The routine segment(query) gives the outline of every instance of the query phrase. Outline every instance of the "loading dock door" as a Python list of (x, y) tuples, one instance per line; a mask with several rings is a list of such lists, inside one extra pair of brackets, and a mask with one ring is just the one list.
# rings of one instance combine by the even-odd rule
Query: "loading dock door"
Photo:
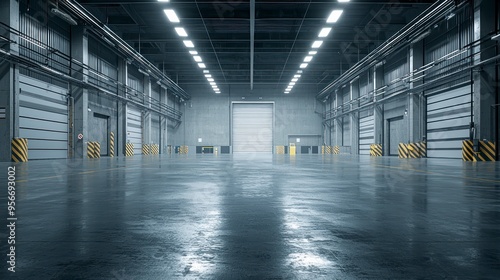
[(272, 154), (273, 150), (273, 103), (233, 103), (232, 114), (232, 139), (233, 153), (263, 153)]
[(19, 106), (19, 137), (28, 139), (28, 154), (29, 160), (38, 159), (62, 159), (68, 157), (68, 109), (66, 97), (68, 90), (45, 82), (22, 75), (20, 75), (19, 80), (20, 85)]
[(374, 140), (374, 117), (372, 114), (371, 116), (367, 116), (359, 118), (359, 154), (362, 155), (369, 155), (370, 153), (370, 145), (375, 143)]
[(427, 95), (427, 157), (432, 158), (451, 158), (462, 159), (462, 141), (469, 138), (469, 124), (471, 120), (471, 85), (455, 89), (443, 91), (436, 93)]
[(127, 105), (127, 142), (134, 144), (134, 155), (141, 155), (142, 153), (142, 114), (139, 108), (134, 107), (130, 105)]

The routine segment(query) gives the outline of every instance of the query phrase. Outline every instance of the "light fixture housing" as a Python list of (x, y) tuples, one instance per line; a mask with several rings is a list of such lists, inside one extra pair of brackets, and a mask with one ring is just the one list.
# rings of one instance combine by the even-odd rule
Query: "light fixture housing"
[(173, 9), (165, 9), (164, 12), (169, 20), (171, 22), (175, 23), (179, 23), (180, 21), (180, 20)]
[(187, 37), (188, 35), (184, 28), (182, 27), (175, 27), (175, 30), (178, 35), (178, 36), (183, 37)]
[(333, 23), (337, 22), (341, 15), (342, 15), (343, 11), (344, 10), (333, 10), (330, 14), (326, 21), (328, 23)]

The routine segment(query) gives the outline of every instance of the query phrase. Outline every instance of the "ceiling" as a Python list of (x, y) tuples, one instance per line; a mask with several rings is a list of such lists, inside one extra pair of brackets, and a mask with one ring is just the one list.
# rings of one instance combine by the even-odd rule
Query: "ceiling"
[[(340, 3), (336, 0), (287, 0), (255, 1), (255, 20), (250, 20), (251, 2), (247, 0), (172, 0), (168, 2), (159, 2), (155, 0), (77, 0), (81, 4), (182, 87), (197, 84), (210, 86), (183, 42), (186, 38), (182, 38), (174, 31), (174, 27), (182, 27), (188, 32), (188, 39), (193, 41), (195, 48), (218, 85), (232, 84), (255, 85), (264, 85), (282, 92), (296, 73), (322, 28), (327, 26), (326, 21), (333, 9), (340, 9), (344, 12), (336, 23), (329, 24), (333, 29), (307, 67), (297, 83), (309, 85), (321, 89), (379, 45), (430, 6), (435, 1), (413, 0), (352, 0), (347, 3)], [(162, 10), (173, 9), (179, 18), (181, 23), (171, 23)], [(254, 24), (253, 84), (252, 84), (251, 33), (250, 24)]]

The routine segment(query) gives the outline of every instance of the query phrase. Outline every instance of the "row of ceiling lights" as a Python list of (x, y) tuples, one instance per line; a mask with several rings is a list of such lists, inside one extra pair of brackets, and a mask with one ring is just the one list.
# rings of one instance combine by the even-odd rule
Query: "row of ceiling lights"
[[(313, 42), (311, 46), (312, 50), (308, 52), (308, 54), (298, 68), (305, 69), (308, 65), (308, 63), (312, 61), (313, 57), (317, 54), (317, 49), (319, 49), (323, 43), (322, 39)], [(343, 10), (336, 9), (332, 11), (326, 21), (327, 25), (328, 24), (336, 23), (339, 19), (343, 12)], [(303, 72), (303, 70), (298, 70), (291, 80), (288, 86), (283, 93), (287, 94), (290, 93), (293, 88)], [(329, 34), (333, 27), (328, 26), (321, 29), (318, 35), (318, 38), (326, 38)], [(338, 2), (345, 3), (351, 0), (338, 0)]]
[[(188, 49), (194, 60), (198, 65), (199, 68), (204, 69), (203, 71), (204, 75), (211, 86), (215, 93), (219, 94), (220, 90), (217, 85), (214, 79), (210, 73), (206, 68), (206, 65), (204, 64), (202, 59), (198, 52), (193, 48), (195, 48), (194, 43), (190, 40), (183, 40), (183, 43)], [(173, 9), (165, 9), (164, 12), (170, 22), (175, 23), (180, 23), (180, 20), (177, 15)], [(178, 26), (173, 29), (176, 31), (177, 35), (183, 38), (187, 38), (188, 36), (187, 31), (182, 27)], [(160, 2), (169, 2), (169, 0), (157, 0)]]

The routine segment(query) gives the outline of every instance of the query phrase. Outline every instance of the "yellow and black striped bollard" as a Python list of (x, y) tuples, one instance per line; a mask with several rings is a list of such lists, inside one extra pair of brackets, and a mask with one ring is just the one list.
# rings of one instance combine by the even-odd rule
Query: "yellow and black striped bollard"
[(125, 156), (130, 157), (130, 156), (134, 156), (134, 145), (131, 143), (126, 143)]
[(114, 157), (115, 151), (115, 139), (114, 134), (112, 131), (110, 134), (110, 153), (109, 151), (110, 157)]
[(12, 151), (11, 158), (13, 162), (27, 162), (28, 160), (28, 140), (25, 138), (13, 138), (11, 144)]

